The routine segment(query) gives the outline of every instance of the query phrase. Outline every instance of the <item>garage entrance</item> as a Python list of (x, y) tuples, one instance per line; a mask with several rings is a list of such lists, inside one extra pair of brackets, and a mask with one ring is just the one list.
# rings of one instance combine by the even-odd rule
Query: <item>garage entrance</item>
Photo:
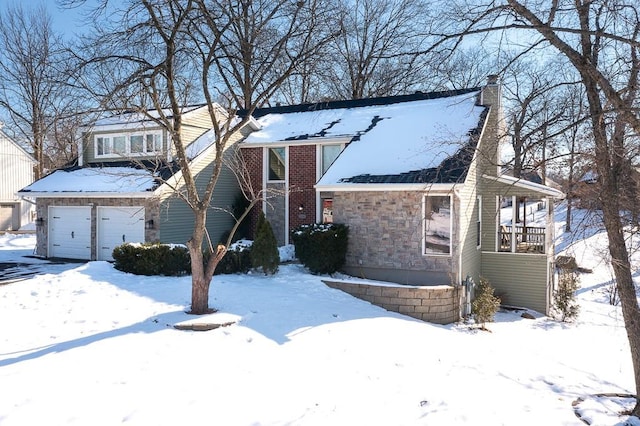
[(144, 207), (97, 207), (97, 260), (113, 260), (112, 253), (114, 248), (126, 242), (145, 242), (145, 230), (144, 225), (145, 211)]
[(74, 259), (91, 260), (91, 207), (50, 206), (48, 210), (48, 257), (54, 257)]

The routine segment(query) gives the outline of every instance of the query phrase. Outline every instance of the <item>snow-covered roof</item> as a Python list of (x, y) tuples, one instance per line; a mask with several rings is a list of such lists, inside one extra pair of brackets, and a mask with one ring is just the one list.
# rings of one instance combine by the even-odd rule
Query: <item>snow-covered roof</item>
[(357, 183), (403, 183), (421, 178), (409, 174), (430, 169), (439, 168), (444, 161), (455, 156), (469, 158), (468, 154), (460, 155), (460, 151), (469, 144), (471, 133), (478, 128), (482, 115), (486, 108), (476, 104), (478, 90), (446, 96), (400, 102), (388, 97), (388, 104), (326, 109), (297, 112), (269, 113), (257, 119), (263, 129), (248, 136), (243, 145), (248, 146), (252, 145), (279, 144), (295, 141), (307, 140), (319, 142), (328, 139), (347, 138), (351, 141), (320, 180), (317, 186), (332, 186)]
[(99, 196), (95, 194), (105, 194), (132, 195), (138, 193), (145, 193), (150, 196), (152, 191), (157, 185), (156, 178), (157, 174), (151, 171), (130, 167), (92, 167), (72, 170), (58, 170), (26, 187), (19, 191), (19, 195), (28, 196), (42, 195), (51, 196), (68, 196), (76, 194)]
[(564, 198), (565, 194), (561, 191), (545, 185), (507, 175), (493, 176), (484, 174), (482, 178), (502, 183), (506, 185), (524, 189), (540, 193), (540, 194), (550, 196), (556, 198)]

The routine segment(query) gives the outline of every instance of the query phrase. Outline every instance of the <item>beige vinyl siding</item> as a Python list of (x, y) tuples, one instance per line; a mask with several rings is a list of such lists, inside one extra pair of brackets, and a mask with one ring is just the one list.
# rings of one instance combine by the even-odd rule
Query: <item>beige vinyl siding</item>
[(460, 219), (461, 253), (460, 283), (465, 280), (467, 276), (471, 276), (476, 282), (478, 281), (481, 267), (481, 252), (477, 247), (477, 231), (476, 227), (478, 210), (477, 202), (476, 202), (478, 194), (477, 185), (477, 169), (478, 165), (476, 159), (473, 160), (469, 168), (464, 185), (459, 193), (460, 197)]
[(32, 204), (26, 201), (22, 201), (15, 193), (34, 182), (34, 167), (36, 163), (34, 159), (24, 150), (2, 132), (0, 130), (0, 203), (4, 203), (2, 207), (5, 210), (2, 215), (5, 219), (5, 222), (2, 230), (10, 229), (15, 230), (30, 222), (31, 218), (31, 213), (34, 209)]
[(8, 138), (0, 131), (0, 201), (14, 201), (19, 199), (15, 193), (19, 190), (31, 184), (34, 178), (34, 169), (35, 162), (32, 157), (28, 154), (14, 142)]
[(548, 271), (548, 255), (542, 255), (502, 253), (492, 253), (484, 252), (482, 256), (482, 276), (489, 280), (491, 284), (495, 289), (495, 293), (501, 298), (502, 304), (518, 306), (527, 306), (544, 314), (548, 313), (547, 293)]

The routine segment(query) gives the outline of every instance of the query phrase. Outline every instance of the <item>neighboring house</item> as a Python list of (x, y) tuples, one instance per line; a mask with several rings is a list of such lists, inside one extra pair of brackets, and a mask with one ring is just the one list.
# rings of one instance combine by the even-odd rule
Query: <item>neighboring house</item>
[[(192, 211), (177, 194), (183, 187), (182, 175), (174, 159), (175, 153), (166, 130), (143, 114), (127, 113), (102, 119), (81, 131), (78, 166), (56, 171), (21, 190), (19, 195), (36, 199), (37, 218), (36, 222), (37, 246), (36, 253), (41, 256), (91, 260), (112, 260), (112, 250), (124, 242), (146, 242), (187, 243), (193, 229), (194, 219)], [(211, 122), (205, 105), (185, 108), (182, 123), (182, 137), (185, 142), (188, 157), (198, 185), (204, 185), (211, 174), (215, 151)], [(234, 223), (229, 211), (239, 191), (237, 181), (231, 170), (225, 168), (218, 181), (207, 223), (208, 232), (215, 244)], [(244, 136), (241, 131), (231, 142)]]
[(32, 222), (33, 204), (21, 199), (16, 195), (17, 191), (34, 181), (34, 169), (36, 162), (34, 158), (0, 129), (0, 231), (13, 231), (18, 230), (25, 225)]
[[(301, 224), (330, 220), (350, 226), (348, 254), (344, 271), (354, 276), (414, 285), (461, 285), (468, 276), (477, 282), (482, 275), (489, 280), (505, 304), (523, 306), (548, 313), (553, 289), (553, 202), (546, 200), (563, 196), (561, 192), (546, 186), (514, 178), (501, 173), (501, 135), (505, 134), (498, 80), (493, 77), (485, 87), (437, 93), (416, 93), (412, 95), (259, 109), (253, 113), (261, 128), (239, 144), (242, 154), (253, 173), (253, 187), (271, 190), (273, 195), (262, 207), (280, 244), (289, 243), (289, 231)], [(525, 224), (511, 224), (513, 213), (501, 208), (504, 198), (510, 198), (514, 207), (519, 199), (535, 200), (544, 218)]]

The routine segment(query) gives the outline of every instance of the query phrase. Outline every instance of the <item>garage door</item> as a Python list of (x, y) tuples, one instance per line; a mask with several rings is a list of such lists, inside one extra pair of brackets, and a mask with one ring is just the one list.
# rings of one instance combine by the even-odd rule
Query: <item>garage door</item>
[(16, 230), (19, 228), (20, 210), (20, 205), (17, 203), (2, 203), (0, 206), (0, 231), (7, 231)]
[(49, 248), (48, 253), (49, 257), (56, 257), (89, 260), (91, 257), (91, 207), (71, 207), (49, 206), (48, 232), (49, 238)]
[(145, 212), (144, 207), (98, 207), (97, 214), (97, 223), (98, 249), (97, 256), (98, 260), (113, 260), (112, 253), (114, 248), (126, 242), (144, 242), (144, 220)]

